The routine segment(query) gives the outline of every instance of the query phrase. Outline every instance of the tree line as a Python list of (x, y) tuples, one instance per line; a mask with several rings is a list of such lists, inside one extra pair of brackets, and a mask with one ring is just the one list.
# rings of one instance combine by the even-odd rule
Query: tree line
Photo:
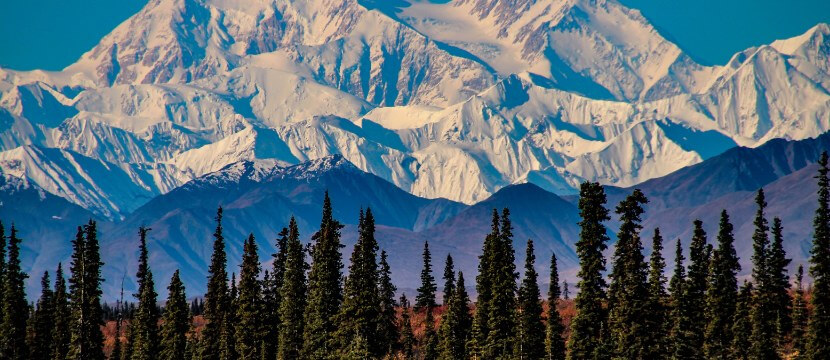
[[(576, 251), (580, 265), (574, 315), (567, 325), (557, 309), (562, 293), (555, 254), (551, 253), (550, 286), (544, 300), (541, 293), (533, 240), (527, 240), (522, 278), (516, 268), (513, 230), (509, 209), (493, 210), (490, 233), (484, 239), (475, 282), (477, 301), (471, 302), (464, 273), (456, 271), (451, 254), (444, 260), (442, 305), (437, 302), (438, 288), (428, 241), (423, 244), (421, 279), (413, 305), (404, 294), (397, 300), (388, 258), (375, 239), (375, 220), (371, 209), (360, 210), (357, 241), (350, 256), (348, 270), (344, 274), (340, 222), (333, 217), (330, 197), (325, 195), (320, 226), (307, 245), (303, 245), (295, 218), (279, 233), (270, 268), (263, 269), (254, 235), (245, 238), (239, 274), (228, 275), (221, 207), (217, 211), (204, 301), (188, 302), (178, 270), (172, 275), (164, 307), (160, 309), (147, 247), (148, 227), (138, 229), (139, 260), (135, 304), (120, 300), (115, 308), (101, 303), (101, 265), (97, 226), (93, 220), (76, 229), (67, 285), (62, 264), (58, 264), (53, 283), (48, 272), (43, 273), (41, 295), (35, 304), (27, 303), (20, 259), (21, 240), (13, 224), (8, 235), (0, 222), (0, 305), (0, 359), (217, 359), (760, 359), (830, 359), (830, 232), (830, 184), (827, 152), (819, 158), (818, 195), (809, 268), (813, 288), (808, 294), (804, 286), (804, 268), (799, 264), (793, 285), (787, 270), (791, 261), (784, 250), (783, 225), (779, 217), (768, 221), (764, 189), (757, 191), (751, 278), (739, 284), (740, 263), (734, 245), (733, 225), (725, 209), (721, 214), (718, 231), (711, 243), (701, 221), (694, 221), (690, 247), (684, 250), (679, 239), (675, 242), (675, 261), (671, 278), (667, 279), (663, 239), (658, 228), (651, 235), (652, 251), (646, 259), (641, 231), (646, 196), (636, 189), (613, 209), (620, 221), (609, 270), (604, 253), (611, 239), (604, 224), (611, 216), (603, 186), (597, 183), (583, 182), (579, 194), (580, 230)], [(116, 320), (115, 336), (110, 353), (105, 355), (102, 328), (106, 319)], [(204, 325), (195, 326), (197, 314)]]

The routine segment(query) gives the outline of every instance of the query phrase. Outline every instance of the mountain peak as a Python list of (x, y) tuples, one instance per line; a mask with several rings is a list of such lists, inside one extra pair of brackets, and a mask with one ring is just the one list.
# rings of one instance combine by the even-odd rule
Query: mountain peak
[(311, 160), (289, 167), (285, 169), (285, 175), (298, 178), (309, 178), (317, 176), (322, 173), (339, 170), (360, 172), (362, 171), (346, 159), (340, 154), (334, 154)]

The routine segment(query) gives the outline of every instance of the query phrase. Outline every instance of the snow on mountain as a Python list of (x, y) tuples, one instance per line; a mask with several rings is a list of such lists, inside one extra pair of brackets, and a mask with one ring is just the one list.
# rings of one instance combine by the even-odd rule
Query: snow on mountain
[[(12, 223), (18, 231), (18, 237), (22, 238), (21, 250), (22, 268), (29, 274), (40, 274), (44, 271), (54, 272), (59, 262), (63, 262), (63, 267), (67, 271), (71, 252), (71, 242), (77, 230), (77, 226), (84, 224), (91, 219), (96, 219), (95, 215), (82, 208), (60, 197), (53, 195), (25, 179), (3, 174), (0, 178), (0, 215), (7, 234)], [(29, 276), (26, 282), (31, 301), (40, 293), (36, 291), (40, 286), (39, 276)]]
[[(705, 73), (705, 69), (695, 64), (675, 45), (663, 38), (638, 11), (629, 9), (614, 1), (562, 0), (523, 0), (507, 2), (491, 0), (466, 0), (450, 2), (415, 1), (400, 10), (400, 18), (408, 24), (435, 39), (460, 48), (489, 64), (501, 74), (532, 72), (551, 78), (560, 88), (594, 97), (633, 100), (663, 97), (680, 93), (694, 85), (690, 82)], [(675, 76), (673, 68), (684, 63), (684, 69), (696, 75), (689, 77)]]
[[(664, 37), (637, 11), (610, 0), (476, 0), (434, 1), (317, 0), (301, 1), (153, 0), (67, 69), (57, 72), (0, 70), (0, 153), (6, 161), (2, 171), (28, 177), (34, 184), (114, 220), (175, 187), (239, 161), (266, 159), (290, 165), (339, 153), (358, 168), (378, 176), (417, 196), (475, 203), (514, 183), (531, 182), (562, 195), (570, 193), (585, 179), (621, 186), (638, 184), (710, 158), (735, 145), (756, 147), (775, 138), (804, 139), (830, 131), (829, 25), (820, 24), (802, 35), (740, 52), (725, 66), (704, 67), (693, 61)], [(98, 170), (89, 170), (68, 159), (83, 159)], [(107, 182), (100, 177), (113, 171), (119, 174)]]
[(169, 176), (163, 165), (154, 167), (136, 164), (115, 164), (87, 157), (71, 151), (54, 148), (45, 148), (34, 146), (23, 146), (0, 153), (0, 173), (26, 179), (43, 189), (66, 199), (104, 217), (118, 219), (131, 212), (155, 196), (168, 191), (182, 184)]

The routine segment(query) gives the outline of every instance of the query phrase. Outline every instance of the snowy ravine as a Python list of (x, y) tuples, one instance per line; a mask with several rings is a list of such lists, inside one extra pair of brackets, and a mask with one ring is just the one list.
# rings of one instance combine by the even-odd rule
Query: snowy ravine
[(21, 178), (106, 218), (119, 221), (157, 195), (164, 194), (196, 178), (243, 160), (266, 159), (289, 165), (338, 153), (362, 170), (370, 172), (421, 198), (444, 198), (469, 204), (483, 200), (509, 184), (529, 182), (559, 194), (571, 194), (578, 183), (586, 179), (626, 188), (697, 163), (737, 145), (755, 147), (775, 138), (806, 139), (830, 130), (830, 27), (820, 23), (803, 35), (739, 52), (725, 66), (700, 66), (664, 37), (637, 11), (610, 0), (455, 0), (440, 4), (424, 0), (381, 1), (377, 0), (253, 0), (240, 3), (221, 0), (151, 0), (145, 8), (116, 28), (74, 64), (59, 72), (0, 70), (0, 172)]

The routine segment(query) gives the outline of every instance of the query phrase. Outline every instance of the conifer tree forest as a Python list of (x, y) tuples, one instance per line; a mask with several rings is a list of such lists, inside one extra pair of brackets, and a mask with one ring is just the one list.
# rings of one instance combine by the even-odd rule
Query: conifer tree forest
[[(134, 270), (138, 289), (129, 302), (122, 296), (116, 305), (102, 303), (99, 234), (95, 220), (78, 226), (72, 241), (71, 261), (43, 274), (26, 274), (20, 266), (25, 230), (0, 222), (0, 359), (74, 360), (287, 359), (570, 359), (743, 359), (766, 360), (783, 359), (830, 360), (830, 164), (826, 152), (818, 160), (818, 191), (809, 264), (791, 264), (799, 270), (789, 275), (790, 262), (783, 247), (785, 223), (767, 215), (766, 193), (758, 189), (752, 239), (751, 269), (741, 269), (729, 214), (723, 210), (716, 234), (707, 234), (699, 220), (689, 224), (692, 234), (688, 249), (674, 238), (675, 263), (667, 264), (663, 256), (664, 240), (658, 228), (651, 234), (641, 234), (647, 197), (637, 189), (611, 210), (603, 187), (599, 183), (583, 182), (579, 195), (580, 231), (575, 251), (580, 262), (575, 297), (568, 300), (568, 284), (559, 277), (556, 254), (538, 252), (532, 239), (514, 239), (510, 209), (493, 209), (490, 232), (483, 240), (477, 275), (471, 278), (456, 270), (451, 253), (446, 255), (439, 289), (429, 243), (423, 243), (421, 268), (403, 270), (420, 272), (421, 283), (412, 302), (394, 286), (387, 255), (375, 237), (375, 216), (370, 208), (359, 210), (358, 237), (351, 254), (342, 254), (341, 223), (333, 217), (331, 200), (326, 192), (320, 226), (306, 246), (293, 217), (274, 241), (278, 252), (261, 260), (253, 233), (244, 240), (240, 269), (228, 269), (222, 207), (217, 209), (208, 273), (206, 294), (189, 302), (178, 270), (164, 292), (156, 293), (147, 242), (151, 228), (141, 227), (137, 233), (138, 268)], [(36, 276), (41, 279), (40, 295), (30, 303), (25, 290), (25, 279)], [(547, 273), (537, 273), (536, 256), (549, 256), (552, 264)], [(514, 241), (526, 242), (523, 266), (517, 267)], [(603, 224), (616, 214), (620, 228), (610, 230)], [(612, 254), (605, 252), (611, 245), (610, 231), (617, 232)], [(652, 251), (645, 255), (643, 242), (649, 242)], [(752, 275), (737, 279), (741, 270)]]

